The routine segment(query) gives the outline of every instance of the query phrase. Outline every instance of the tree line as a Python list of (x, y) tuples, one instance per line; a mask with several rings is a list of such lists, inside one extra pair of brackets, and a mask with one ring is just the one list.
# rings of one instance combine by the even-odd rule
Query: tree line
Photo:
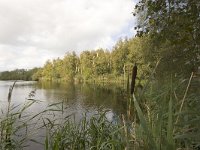
[(67, 52), (63, 59), (59, 58), (47, 61), (44, 66), (40, 69), (33, 75), (33, 79), (38, 80), (69, 80), (73, 79), (82, 80), (88, 80), (101, 78), (106, 79), (113, 79), (116, 77), (122, 77), (127, 76), (128, 71), (130, 70), (130, 66), (134, 63), (136, 63), (142, 68), (142, 72), (140, 72), (140, 75), (145, 75), (145, 73), (148, 73), (149, 67), (149, 63), (145, 63), (145, 60), (143, 56), (143, 52), (144, 46), (143, 42), (147, 42), (147, 38), (141, 38), (137, 37), (139, 38), (135, 38), (120, 40), (118, 41), (111, 51), (105, 49), (89, 50), (83, 51), (79, 56), (74, 52)]
[(140, 0), (135, 7), (133, 15), (137, 17), (137, 25), (135, 29), (137, 32), (136, 37), (131, 38), (118, 41), (111, 51), (105, 50), (106, 49), (91, 50), (83, 51), (78, 57), (74, 52), (70, 53), (67, 53), (63, 59), (59, 58), (51, 61), (47, 61), (43, 68), (38, 71), (34, 76), (35, 79), (45, 79), (49, 80), (56, 79), (63, 79), (65, 80), (75, 78), (81, 78), (85, 80), (101, 77), (114, 78), (116, 77), (127, 76), (129, 66), (135, 63), (138, 65), (139, 75), (140, 78), (148, 75), (158, 63), (154, 77), (161, 79), (171, 77), (188, 76), (192, 71), (195, 72), (200, 64), (200, 9), (200, 3), (195, 0), (147, 0), (149, 1)]
[(135, 29), (137, 32), (136, 36), (129, 39), (120, 39), (110, 51), (105, 49), (89, 50), (85, 50), (79, 56), (74, 52), (67, 52), (63, 59), (59, 58), (52, 60), (48, 60), (43, 67), (32, 73), (32, 80), (69, 80), (76, 79), (80, 80), (103, 79), (115, 79), (116, 77), (127, 78), (127, 76), (131, 66), (136, 63), (138, 67), (138, 76), (142, 78), (150, 74), (157, 64), (156, 71), (154, 74), (155, 78), (161, 79), (169, 77), (187, 76), (193, 71), (195, 72), (200, 65), (200, 19), (200, 5), (198, 1), (194, 0), (147, 0), (149, 1), (140, 0), (135, 7), (133, 15), (137, 17), (137, 25)]
[(24, 69), (18, 69), (10, 71), (6, 71), (0, 72), (0, 80), (24, 80), (26, 81), (33, 80), (32, 78), (33, 74), (37, 72), (38, 70), (38, 68), (34, 68), (32, 69), (28, 69), (30, 70)]

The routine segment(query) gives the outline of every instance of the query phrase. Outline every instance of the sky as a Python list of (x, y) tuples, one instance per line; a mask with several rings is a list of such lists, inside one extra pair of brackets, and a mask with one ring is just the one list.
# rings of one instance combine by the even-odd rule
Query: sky
[(102, 48), (111, 50), (119, 38), (132, 37), (135, 33), (134, 31), (135, 19), (132, 14), (135, 4), (134, 0), (0, 0), (0, 71), (11, 70), (19, 68), (29, 69), (35, 67), (41, 67), (49, 59), (51, 59), (64, 56), (66, 52), (75, 51), (78, 55), (84, 50), (92, 50)]

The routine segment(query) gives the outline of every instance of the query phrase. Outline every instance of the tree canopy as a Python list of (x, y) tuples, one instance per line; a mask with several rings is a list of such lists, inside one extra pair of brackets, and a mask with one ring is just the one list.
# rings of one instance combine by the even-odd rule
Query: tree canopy
[(156, 61), (157, 59), (161, 59), (158, 69), (160, 71), (160, 75), (163, 74), (186, 74), (196, 70), (200, 63), (200, 8), (200, 2), (197, 0), (142, 0), (135, 6), (135, 14), (138, 18), (137, 32), (137, 36), (146, 36), (148, 35), (151, 40), (151, 44), (147, 51), (149, 61)]

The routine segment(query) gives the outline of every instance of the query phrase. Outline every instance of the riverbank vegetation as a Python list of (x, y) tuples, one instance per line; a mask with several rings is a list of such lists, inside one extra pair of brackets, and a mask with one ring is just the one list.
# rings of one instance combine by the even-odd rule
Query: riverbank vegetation
[(39, 68), (35, 68), (31, 69), (28, 69), (30, 70), (24, 69), (18, 69), (11, 71), (6, 71), (0, 72), (0, 80), (23, 80), (28, 81), (33, 80), (32, 78), (33, 74), (37, 72)]

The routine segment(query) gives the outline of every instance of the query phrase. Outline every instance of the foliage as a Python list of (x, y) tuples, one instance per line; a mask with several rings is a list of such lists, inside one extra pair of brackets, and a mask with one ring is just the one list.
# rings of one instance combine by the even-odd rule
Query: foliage
[(200, 64), (200, 32), (199, 34), (200, 25), (200, 8), (199, 1), (193, 0), (182, 0), (184, 1), (176, 0), (140, 0), (136, 6), (135, 14), (138, 18), (137, 33), (138, 36), (144, 36), (148, 35), (152, 43), (148, 49), (146, 49), (149, 54), (155, 57), (146, 58), (151, 62), (157, 61), (159, 57), (161, 61), (157, 70), (157, 75), (162, 76), (162, 77), (170, 74), (177, 75), (183, 74), (187, 75), (191, 73), (191, 71), (195, 71)]
[[(125, 40), (124, 42), (121, 40), (119, 40), (115, 46), (112, 52), (112, 56), (111, 54), (112, 57), (113, 71), (114, 74), (117, 75), (123, 74), (123, 68), (127, 61), (127, 59), (129, 51), (128, 47), (129, 45), (128, 40)], [(134, 60), (132, 61), (136, 61), (138, 60)]]
[(22, 69), (18, 69), (11, 71), (5, 71), (0, 73), (0, 80), (34, 80), (34, 78), (32, 78), (35, 73), (37, 73), (38, 69), (39, 68), (35, 68), (33, 69), (28, 70)]
[(136, 138), (139, 143), (146, 142), (142, 145), (146, 148), (143, 149), (178, 149), (199, 149), (200, 140), (199, 136), (200, 134), (199, 125), (200, 117), (199, 119), (200, 113), (196, 110), (199, 109), (199, 101), (196, 100), (199, 99), (198, 91), (196, 94), (192, 89), (196, 89), (193, 86), (192, 80), (196, 81), (192, 77), (188, 80), (184, 80), (180, 79), (175, 82), (170, 82), (160, 85), (155, 82), (150, 82), (148, 89), (146, 89), (144, 95), (134, 97), (134, 105), (138, 114), (140, 122), (136, 127)]
[(144, 57), (147, 57), (146, 53), (146, 49), (148, 46), (148, 38), (136, 38), (132, 38), (123, 40), (119, 40), (111, 52), (107, 50), (101, 49), (94, 50), (90, 51), (83, 51), (78, 57), (75, 52), (67, 53), (63, 59), (58, 58), (51, 61), (49, 59), (44, 66), (44, 67), (39, 70), (32, 76), (36, 79), (43, 80), (71, 80), (75, 79), (82, 80), (98, 80), (98, 78), (103, 79), (107, 79), (111, 77), (115, 80), (115, 78), (119, 78), (123, 76), (126, 78), (128, 75), (128, 70), (130, 73), (130, 66), (136, 62), (140, 69), (139, 76), (143, 76), (149, 72), (149, 63), (146, 63)]
[(50, 150), (71, 149), (75, 150), (88, 149), (94, 150), (98, 149), (101, 150), (108, 149), (112, 149), (119, 150), (124, 149), (126, 145), (124, 139), (123, 134), (124, 136), (123, 128), (122, 128), (118, 125), (108, 121), (106, 117), (106, 110), (105, 112), (101, 114), (101, 113), (93, 116), (88, 120), (87, 116), (84, 116), (79, 123), (75, 123), (75, 122), (68, 119), (64, 122), (64, 124), (59, 125), (51, 126), (51, 122), (49, 125), (46, 125), (47, 129), (47, 133), (45, 142), (45, 146), (46, 150)]

